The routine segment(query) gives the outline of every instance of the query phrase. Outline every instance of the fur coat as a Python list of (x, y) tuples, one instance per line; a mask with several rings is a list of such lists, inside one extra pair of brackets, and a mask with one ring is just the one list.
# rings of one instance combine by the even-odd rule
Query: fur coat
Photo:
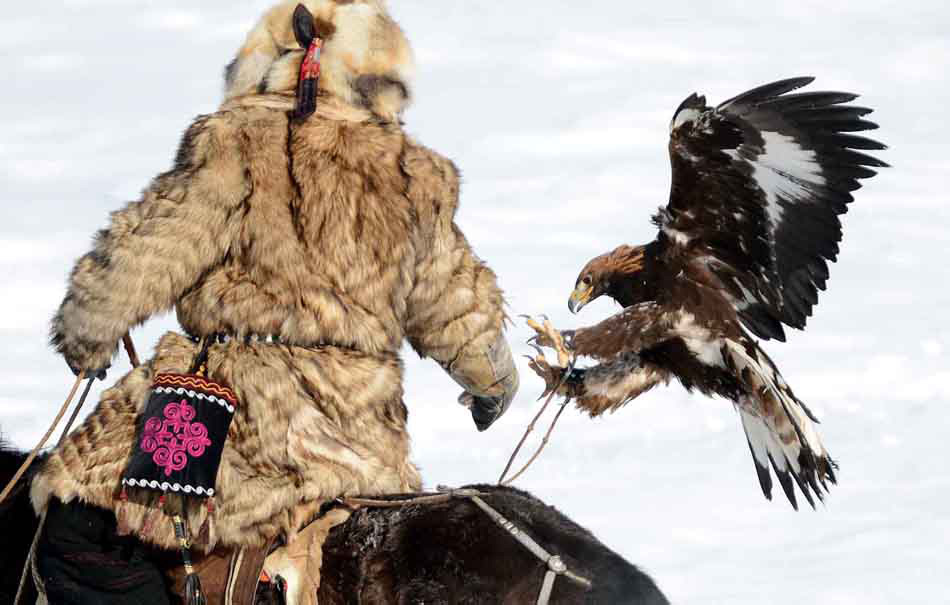
[[(196, 505), (185, 511), (192, 532), (212, 514), (220, 546), (258, 546), (280, 533), (290, 538), (320, 503), (344, 494), (378, 494), (419, 490), (421, 477), (410, 460), (399, 348), (406, 339), (418, 353), (438, 361), (476, 400), (496, 402), (502, 413), (517, 389), (518, 375), (503, 335), (504, 301), (494, 273), (473, 252), (454, 220), (459, 200), (459, 174), (453, 163), (406, 136), (398, 119), (410, 96), (411, 51), (403, 34), (379, 1), (307, 0), (318, 30), (326, 38), (317, 112), (303, 122), (291, 117), (303, 49), (294, 41), (290, 17), (297, 2), (283, 2), (264, 16), (227, 70), (226, 99), (218, 112), (197, 118), (185, 134), (172, 169), (158, 176), (139, 199), (117, 212), (73, 270), (66, 295), (52, 325), (52, 342), (75, 370), (107, 367), (123, 334), (152, 315), (175, 307), (183, 331), (196, 338), (221, 333), (234, 337), (209, 348), (207, 376), (232, 388), (239, 400), (220, 467), (213, 512)], [(51, 496), (117, 510), (143, 539), (164, 548), (176, 545), (170, 522), (142, 531), (148, 503), (117, 500), (120, 479), (134, 444), (136, 419), (148, 397), (152, 378), (158, 372), (188, 372), (199, 346), (184, 334), (168, 333), (158, 342), (154, 357), (107, 389), (92, 414), (49, 458), (33, 484), (33, 503), (39, 510)]]

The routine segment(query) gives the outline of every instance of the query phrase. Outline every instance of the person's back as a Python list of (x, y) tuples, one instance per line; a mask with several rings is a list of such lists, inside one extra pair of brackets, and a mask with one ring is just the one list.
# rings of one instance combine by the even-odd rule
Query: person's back
[(229, 333), (241, 338), (249, 334), (273, 336), (298, 343), (340, 346), (375, 355), (397, 352), (404, 339), (432, 330), (422, 325), (433, 318), (432, 300), (452, 293), (449, 273), (483, 271), (482, 282), (463, 285), (478, 292), (484, 325), (468, 327), (498, 333), (503, 315), (501, 294), (490, 270), (469, 253), (468, 246), (452, 222), (458, 202), (458, 175), (452, 162), (408, 139), (398, 123), (381, 122), (369, 113), (350, 109), (346, 120), (333, 119), (334, 110), (321, 107), (305, 122), (295, 123), (287, 111), (258, 105), (269, 97), (278, 108), (281, 97), (256, 95), (227, 103), (223, 111), (200, 120), (191, 136), (215, 148), (220, 165), (213, 177), (228, 183), (228, 190), (242, 193), (220, 207), (195, 209), (193, 227), (168, 221), (164, 240), (180, 229), (194, 230), (193, 240), (213, 239), (221, 261), (203, 273), (177, 304), (179, 322), (191, 334)]
[[(142, 494), (118, 494), (119, 483), (135, 443), (136, 425), (156, 374), (186, 373), (207, 346), (206, 376), (233, 389), (238, 401), (218, 472), (212, 506), (190, 503), (184, 512), (191, 536), (202, 548), (260, 546), (279, 536), (290, 539), (324, 501), (345, 494), (379, 494), (419, 490), (422, 481), (409, 456), (399, 348), (406, 338), (417, 352), (438, 361), (463, 387), (479, 430), (486, 428), (507, 408), (518, 386), (518, 376), (503, 334), (503, 300), (493, 273), (473, 253), (453, 220), (458, 205), (458, 174), (451, 162), (407, 138), (398, 119), (408, 100), (411, 53), (402, 32), (376, 1), (337, 3), (330, 0), (308, 0), (308, 11), (294, 13), (295, 3), (286, 1), (265, 15), (227, 70), (226, 101), (218, 112), (198, 118), (186, 133), (172, 169), (156, 178), (140, 200), (113, 214), (111, 226), (97, 237), (94, 249), (78, 261), (65, 299), (52, 325), (53, 342), (75, 371), (106, 367), (125, 331), (155, 313), (175, 307), (186, 335), (167, 333), (156, 346), (155, 356), (104, 393), (96, 410), (49, 458), (32, 485), (36, 507), (77, 500), (117, 514), (118, 529), (164, 549), (178, 545), (168, 515)], [(301, 62), (309, 43), (300, 36), (310, 26), (323, 41), (323, 67), (314, 113), (300, 111)], [(38, 567), (55, 570), (55, 528), (49, 528)], [(211, 523), (213, 538), (198, 531)]]

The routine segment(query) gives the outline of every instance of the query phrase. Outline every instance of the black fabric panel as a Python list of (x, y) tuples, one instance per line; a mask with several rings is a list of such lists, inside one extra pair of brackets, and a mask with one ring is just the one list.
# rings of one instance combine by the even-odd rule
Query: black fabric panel
[(172, 605), (161, 570), (150, 558), (150, 550), (132, 537), (119, 537), (116, 532), (116, 521), (113, 512), (75, 502), (64, 504), (54, 497), (50, 504), (45, 528), (37, 550), (37, 567), (44, 583), (50, 605)]

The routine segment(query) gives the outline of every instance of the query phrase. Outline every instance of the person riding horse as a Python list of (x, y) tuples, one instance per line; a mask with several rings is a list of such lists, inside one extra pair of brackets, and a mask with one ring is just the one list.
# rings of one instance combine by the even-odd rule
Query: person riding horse
[[(184, 135), (172, 169), (156, 177), (140, 199), (113, 213), (110, 224), (73, 268), (66, 295), (52, 323), (52, 342), (74, 371), (92, 374), (108, 366), (124, 333), (153, 315), (174, 308), (185, 334), (169, 332), (157, 344), (154, 356), (106, 390), (93, 413), (48, 456), (33, 480), (31, 496), (37, 511), (48, 509), (47, 525), (38, 546), (35, 568), (50, 603), (169, 603), (154, 552), (192, 543), (203, 552), (225, 549), (265, 549), (277, 539), (291, 543), (324, 503), (343, 495), (368, 495), (420, 491), (422, 478), (410, 459), (399, 350), (405, 339), (421, 355), (436, 360), (465, 390), (459, 400), (470, 408), (478, 430), (485, 430), (507, 409), (518, 388), (518, 374), (504, 335), (504, 300), (493, 271), (475, 255), (454, 219), (459, 203), (459, 174), (452, 162), (406, 136), (400, 118), (410, 99), (413, 59), (409, 42), (380, 0), (306, 0), (280, 3), (263, 15), (226, 71), (226, 97), (218, 112), (197, 118)], [(206, 449), (221, 457), (204, 498), (173, 498), (181, 484), (164, 482), (160, 498), (129, 479), (130, 458), (142, 455), (166, 474), (203, 461)], [(206, 402), (198, 383), (220, 395), (215, 401), (230, 411), (220, 439), (202, 423), (187, 400), (167, 402), (165, 424), (146, 415), (157, 393), (187, 394)], [(188, 431), (194, 447), (183, 447), (178, 431)]]

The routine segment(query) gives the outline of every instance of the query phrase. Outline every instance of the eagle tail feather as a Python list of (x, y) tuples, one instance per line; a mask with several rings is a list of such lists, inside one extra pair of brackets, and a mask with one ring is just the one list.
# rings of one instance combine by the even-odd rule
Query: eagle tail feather
[(797, 502), (793, 484), (790, 476), (791, 474), (788, 470), (780, 469), (771, 454), (769, 454), (769, 459), (787, 498), (795, 510), (798, 511), (799, 507)]
[(772, 488), (773, 484), (769, 470), (769, 458), (767, 446), (761, 436), (768, 430), (761, 420), (739, 408), (740, 416), (759, 481), (763, 494), (767, 500), (772, 500)]
[(835, 463), (828, 455), (817, 433), (815, 416), (797, 399), (767, 355), (752, 340), (744, 344), (727, 340), (732, 363), (739, 371), (739, 375), (752, 381), (747, 386), (751, 394), (741, 398), (737, 406), (763, 491), (766, 485), (761, 476), (771, 465), (791, 504), (798, 510), (793, 487), (796, 483), (810, 505), (815, 508), (815, 496), (822, 501), (828, 490), (828, 482), (836, 484)]

